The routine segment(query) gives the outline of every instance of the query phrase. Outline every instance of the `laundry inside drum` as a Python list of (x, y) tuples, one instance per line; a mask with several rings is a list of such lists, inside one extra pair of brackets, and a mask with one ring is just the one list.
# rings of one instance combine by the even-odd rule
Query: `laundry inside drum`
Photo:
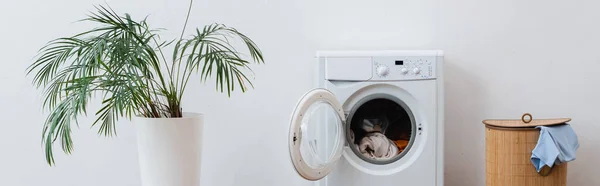
[(414, 140), (415, 128), (414, 116), (408, 107), (400, 100), (394, 97), (388, 96), (381, 96), (377, 98), (367, 98), (357, 104), (350, 114), (349, 121), (351, 122), (346, 127), (347, 139), (353, 152), (359, 157), (365, 161), (375, 164), (387, 164), (392, 163), (402, 158), (410, 149)]

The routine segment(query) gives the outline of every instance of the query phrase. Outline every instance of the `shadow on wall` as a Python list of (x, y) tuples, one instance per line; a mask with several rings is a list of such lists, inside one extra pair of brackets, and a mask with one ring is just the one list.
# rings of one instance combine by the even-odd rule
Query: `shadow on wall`
[(444, 71), (445, 75), (445, 155), (445, 185), (454, 186), (480, 186), (485, 184), (485, 146), (484, 127), (481, 123), (481, 116), (485, 115), (486, 90), (480, 79), (467, 68), (469, 66), (460, 66), (461, 63), (451, 56), (446, 54)]

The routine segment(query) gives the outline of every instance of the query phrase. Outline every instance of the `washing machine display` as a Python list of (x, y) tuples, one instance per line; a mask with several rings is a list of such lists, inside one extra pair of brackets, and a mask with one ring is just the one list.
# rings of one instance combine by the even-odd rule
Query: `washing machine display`
[(381, 57), (377, 56), (371, 58), (375, 67), (373, 73), (377, 75), (371, 80), (385, 80), (389, 81), (406, 80), (413, 80), (417, 79), (421, 80), (426, 79), (432, 79), (436, 78), (436, 72), (434, 66), (437, 64), (433, 63), (436, 60), (435, 57), (431, 57), (427, 56), (424, 57), (420, 56), (396, 57), (391, 57), (385, 56)]
[(351, 52), (332, 52), (319, 54), (318, 88), (309, 91), (300, 99), (292, 115), (289, 136), (289, 149), (292, 162), (299, 175), (308, 180), (321, 180), (324, 186), (335, 185), (348, 186), (406, 184), (410, 185), (439, 186), (443, 184), (443, 107), (441, 62), (443, 57), (439, 51), (400, 51), (366, 52), (349, 51)]

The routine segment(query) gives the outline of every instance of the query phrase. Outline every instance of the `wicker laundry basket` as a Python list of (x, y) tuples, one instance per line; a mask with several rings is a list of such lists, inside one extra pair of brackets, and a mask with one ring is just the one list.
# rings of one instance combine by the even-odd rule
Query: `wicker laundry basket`
[(518, 120), (484, 120), (486, 137), (486, 186), (566, 186), (567, 176), (567, 163), (555, 165), (551, 168), (545, 167), (538, 173), (530, 160), (533, 150), (537, 143), (540, 133), (536, 126), (547, 126), (561, 124), (572, 120), (568, 118), (552, 119), (532, 119), (531, 114), (525, 114)]

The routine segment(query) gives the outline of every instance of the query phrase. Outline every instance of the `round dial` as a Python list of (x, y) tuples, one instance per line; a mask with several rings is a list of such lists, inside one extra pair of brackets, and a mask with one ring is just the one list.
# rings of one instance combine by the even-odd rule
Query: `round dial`
[(419, 68), (415, 68), (414, 70), (413, 68), (413, 73), (415, 74), (419, 74), (420, 73), (420, 69)]
[(387, 66), (383, 65), (379, 65), (376, 70), (377, 71), (376, 73), (380, 76), (384, 77), (388, 75), (389, 73), (389, 68)]
[(401, 71), (402, 74), (407, 74), (408, 73), (408, 69), (406, 68), (402, 68)]

